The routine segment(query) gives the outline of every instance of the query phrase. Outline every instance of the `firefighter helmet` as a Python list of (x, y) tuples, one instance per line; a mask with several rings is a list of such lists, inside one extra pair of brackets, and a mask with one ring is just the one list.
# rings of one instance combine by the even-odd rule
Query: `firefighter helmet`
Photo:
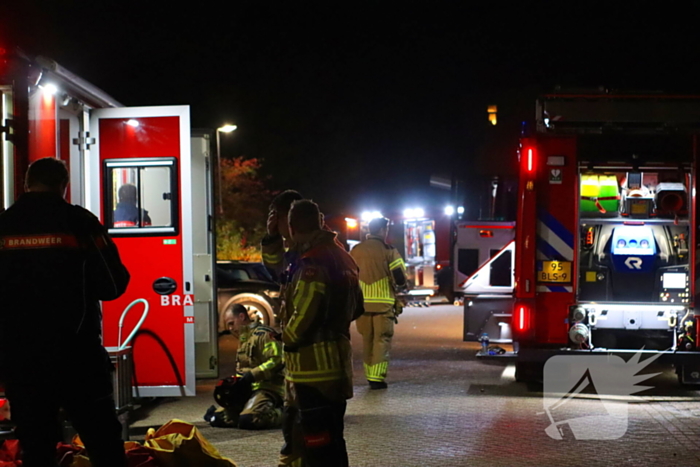
[(214, 398), (219, 405), (225, 408), (230, 408), (239, 404), (244, 404), (250, 396), (250, 385), (244, 384), (238, 384), (242, 378), (240, 375), (233, 375), (219, 381), (214, 391)]

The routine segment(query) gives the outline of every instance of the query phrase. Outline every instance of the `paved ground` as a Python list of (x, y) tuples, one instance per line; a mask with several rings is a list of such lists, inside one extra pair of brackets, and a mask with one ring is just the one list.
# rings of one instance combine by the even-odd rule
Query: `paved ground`
[[(563, 440), (553, 440), (544, 431), (551, 424), (544, 412), (541, 388), (515, 383), (512, 367), (488, 365), (473, 358), (478, 344), (461, 342), (462, 309), (443, 305), (426, 308), (407, 308), (398, 325), (389, 379), (390, 387), (385, 391), (368, 391), (361, 373), (359, 335), (353, 334), (355, 349), (355, 398), (349, 401), (346, 419), (346, 437), (352, 466), (443, 467), (476, 466), (700, 466), (700, 393), (678, 387), (673, 372), (667, 371), (649, 382), (656, 388), (640, 396), (606, 402), (622, 413), (628, 408), (629, 422), (626, 434), (619, 439), (610, 441), (576, 441), (567, 428)], [(234, 429), (215, 429), (208, 427), (201, 417), (211, 402), (212, 381), (203, 381), (195, 398), (166, 400), (143, 409), (132, 427), (133, 438), (138, 440), (149, 426), (158, 426), (171, 418), (179, 418), (196, 423), (220, 451), (243, 467), (270, 467), (276, 465), (277, 453), (282, 442), (280, 431), (247, 432)], [(603, 413), (601, 399), (590, 396), (583, 396), (569, 401), (566, 418)], [(222, 374), (231, 371), (236, 342), (232, 337), (222, 339)], [(610, 424), (595, 423), (595, 431), (611, 429)], [(658, 366), (655, 371), (669, 370)]]

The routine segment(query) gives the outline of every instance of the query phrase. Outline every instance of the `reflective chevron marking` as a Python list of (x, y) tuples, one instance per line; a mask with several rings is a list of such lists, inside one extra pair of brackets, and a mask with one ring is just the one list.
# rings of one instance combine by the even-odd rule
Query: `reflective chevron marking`
[[(573, 262), (574, 256), (574, 235), (553, 216), (545, 211), (540, 211), (538, 216), (537, 233), (537, 260), (542, 261), (569, 261)], [(538, 285), (536, 289), (539, 292), (573, 292), (572, 286), (560, 285)]]

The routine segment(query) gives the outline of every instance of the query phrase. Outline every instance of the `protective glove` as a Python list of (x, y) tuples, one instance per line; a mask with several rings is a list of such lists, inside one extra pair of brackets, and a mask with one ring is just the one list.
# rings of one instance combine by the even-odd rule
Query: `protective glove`
[(395, 303), (394, 307), (394, 311), (395, 317), (399, 316), (403, 313), (404, 309), (404, 303), (400, 300), (396, 300)]

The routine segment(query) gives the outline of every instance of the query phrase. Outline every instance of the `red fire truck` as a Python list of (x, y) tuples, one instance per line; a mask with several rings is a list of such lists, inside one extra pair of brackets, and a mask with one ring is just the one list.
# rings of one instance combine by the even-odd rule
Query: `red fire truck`
[[(22, 192), (24, 174), (28, 165), (39, 158), (56, 157), (68, 163), (70, 174), (69, 201), (91, 210), (109, 229), (131, 274), (131, 282), (125, 294), (117, 300), (103, 303), (103, 337), (106, 346), (113, 349), (127, 345), (133, 349), (135, 393), (141, 396), (195, 395), (195, 377), (216, 377), (218, 372), (213, 265), (213, 242), (211, 207), (209, 134), (190, 132), (189, 106), (143, 107), (127, 108), (101, 90), (49, 59), (29, 56), (20, 51), (0, 48), (0, 202), (3, 208), (9, 207)], [(144, 214), (139, 222), (120, 222), (114, 215), (120, 188), (128, 184), (136, 188), (138, 205)], [(148, 306), (148, 312), (142, 320), (139, 312)], [(131, 312), (125, 316), (125, 311), (138, 300)], [(138, 333), (132, 332), (140, 321)]]
[(700, 384), (700, 355), (696, 343), (699, 336), (696, 324), (697, 235), (698, 207), (696, 199), (700, 125), (700, 97), (656, 94), (626, 94), (607, 92), (547, 95), (538, 100), (535, 132), (520, 139), (518, 205), (515, 245), (513, 328), (517, 348), (516, 379), (523, 380), (538, 378), (545, 360), (555, 354), (579, 355), (602, 354), (630, 355), (637, 351), (658, 355), (674, 363), (681, 383)]

